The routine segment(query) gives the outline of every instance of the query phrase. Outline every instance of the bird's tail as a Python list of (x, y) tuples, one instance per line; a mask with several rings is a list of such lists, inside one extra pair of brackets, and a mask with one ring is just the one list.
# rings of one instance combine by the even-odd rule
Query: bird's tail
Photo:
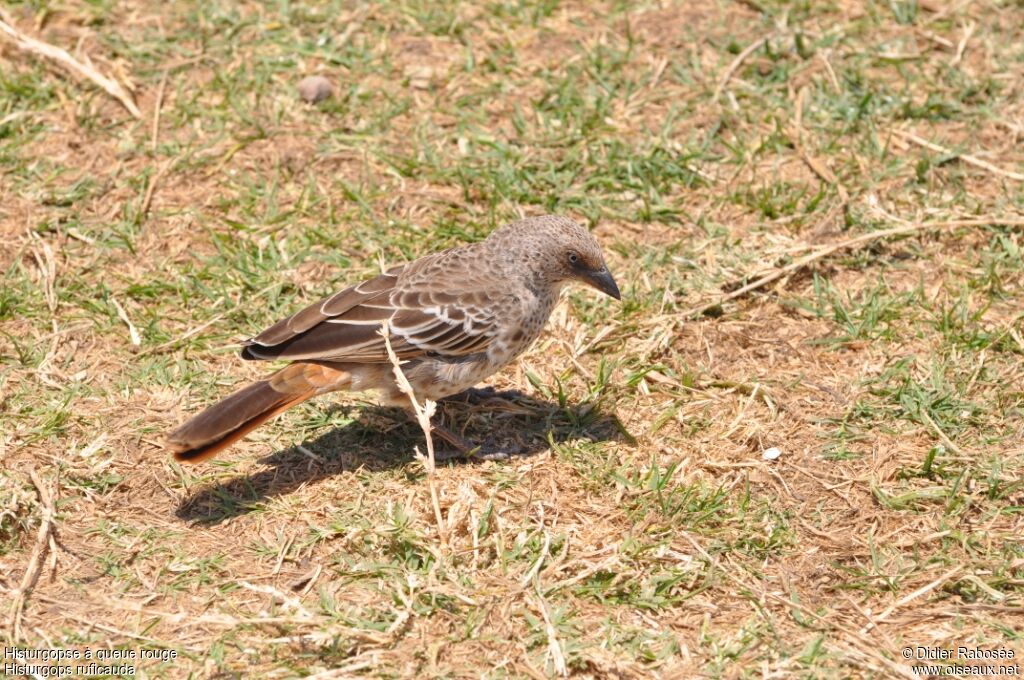
[(314, 396), (347, 387), (352, 379), (348, 372), (323, 364), (299, 362), (291, 364), (265, 379), (252, 383), (204, 410), (169, 433), (165, 439), (177, 462), (197, 463), (212, 457), (270, 419)]

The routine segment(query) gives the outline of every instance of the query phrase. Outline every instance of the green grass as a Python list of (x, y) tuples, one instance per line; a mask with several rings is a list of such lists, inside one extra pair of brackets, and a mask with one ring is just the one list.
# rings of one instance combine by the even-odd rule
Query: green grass
[[(886, 677), (911, 671), (902, 646), (1022, 648), (1024, 473), (1023, 183), (963, 162), (965, 153), (1019, 174), (1024, 10), (1015, 2), (614, 2), (390, 0), (378, 3), (175, 2), (133, 9), (113, 3), (16, 3), (9, 10), (19, 28), (73, 51), (78, 43), (104, 73), (129, 74), (144, 118), (136, 120), (102, 92), (11, 48), (0, 52), (0, 544), (2, 606), (12, 600), (34, 552), (43, 512), (30, 471), (54, 494), (55, 564), (42, 555), (40, 578), (26, 601), (19, 639), (6, 628), (5, 645), (175, 650), (176, 660), (139, 660), (148, 676), (303, 677), (327, 670), (373, 677), (612, 677)], [(445, 530), (436, 526), (415, 425), (362, 397), (314, 401), (288, 413), (215, 461), (193, 468), (171, 462), (159, 440), (180, 419), (267, 369), (237, 360), (234, 344), (307, 303), (391, 264), (482, 237), (508, 219), (545, 212), (569, 213), (595, 230), (624, 293), (621, 304), (573, 289), (540, 342), (491, 384), (519, 395), (446, 407), (469, 438), (523, 445), (532, 454), (507, 461), (441, 465), (435, 476)], [(688, 313), (815, 249), (899, 224), (939, 225), (838, 253), (700, 316)], [(335, 96), (313, 107), (298, 102), (295, 84), (310, 72), (329, 76)], [(903, 130), (945, 147), (941, 153), (904, 141)], [(118, 305), (139, 333), (136, 347)]]

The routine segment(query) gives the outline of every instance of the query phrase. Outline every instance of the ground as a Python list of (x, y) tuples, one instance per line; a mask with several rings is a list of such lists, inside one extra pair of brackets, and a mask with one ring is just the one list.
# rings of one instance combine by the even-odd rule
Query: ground
[[(176, 2), (30, 0), (5, 6), (16, 30), (61, 47), (132, 89), (139, 117), (94, 84), (0, 38), (0, 596), (5, 644), (35, 649), (123, 650), (144, 677), (920, 677), (917, 646), (937, 654), (964, 646), (1024, 655), (1024, 4), (1009, 1), (584, 1)], [(367, 398), (320, 399), (293, 410), (209, 464), (178, 466), (160, 444), (165, 430), (269, 367), (238, 360), (236, 342), (308, 302), (397, 262), (483, 236), (508, 219), (547, 212), (570, 214), (594, 229), (623, 291), (622, 303), (574, 288), (556, 311), (542, 340), (484, 391), (442, 407), (467, 437), (523, 448), (512, 460), (440, 464), (428, 478), (418, 426)], [(295, 86), (311, 73), (329, 78), (334, 96), (314, 106), (300, 101)]]

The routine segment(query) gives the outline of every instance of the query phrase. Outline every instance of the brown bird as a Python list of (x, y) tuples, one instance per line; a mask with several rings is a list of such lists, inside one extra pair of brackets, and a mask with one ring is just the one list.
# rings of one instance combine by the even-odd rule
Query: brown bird
[[(392, 346), (418, 399), (437, 400), (466, 390), (509, 364), (539, 337), (566, 283), (580, 281), (619, 300), (620, 294), (595, 238), (582, 226), (563, 216), (544, 216), (520, 220), (501, 227), (484, 240), (426, 256), (341, 291), (282, 320), (242, 344), (241, 358), (249, 360), (287, 360), (291, 363), (266, 378), (249, 385), (213, 405), (169, 433), (167, 443), (178, 461), (194, 463), (210, 458), (274, 416), (314, 396), (340, 390), (358, 392), (375, 389), (384, 403), (410, 409), (409, 398), (398, 389), (380, 329), (387, 322)], [(435, 424), (433, 431), (465, 454), (472, 447), (460, 437)]]

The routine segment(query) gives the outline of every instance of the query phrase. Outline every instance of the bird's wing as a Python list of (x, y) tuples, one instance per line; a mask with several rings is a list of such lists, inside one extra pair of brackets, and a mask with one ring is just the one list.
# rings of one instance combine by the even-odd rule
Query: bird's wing
[(428, 353), (456, 357), (484, 351), (498, 332), (494, 301), (482, 289), (478, 277), (439, 276), (438, 257), (428, 256), (409, 265), (397, 268), (324, 299), (277, 323), (243, 343), (242, 357), (248, 359), (271, 359), (373, 362), (388, 362), (385, 343), (379, 332), (384, 321), (388, 322), (392, 347), (399, 359), (414, 359)]

